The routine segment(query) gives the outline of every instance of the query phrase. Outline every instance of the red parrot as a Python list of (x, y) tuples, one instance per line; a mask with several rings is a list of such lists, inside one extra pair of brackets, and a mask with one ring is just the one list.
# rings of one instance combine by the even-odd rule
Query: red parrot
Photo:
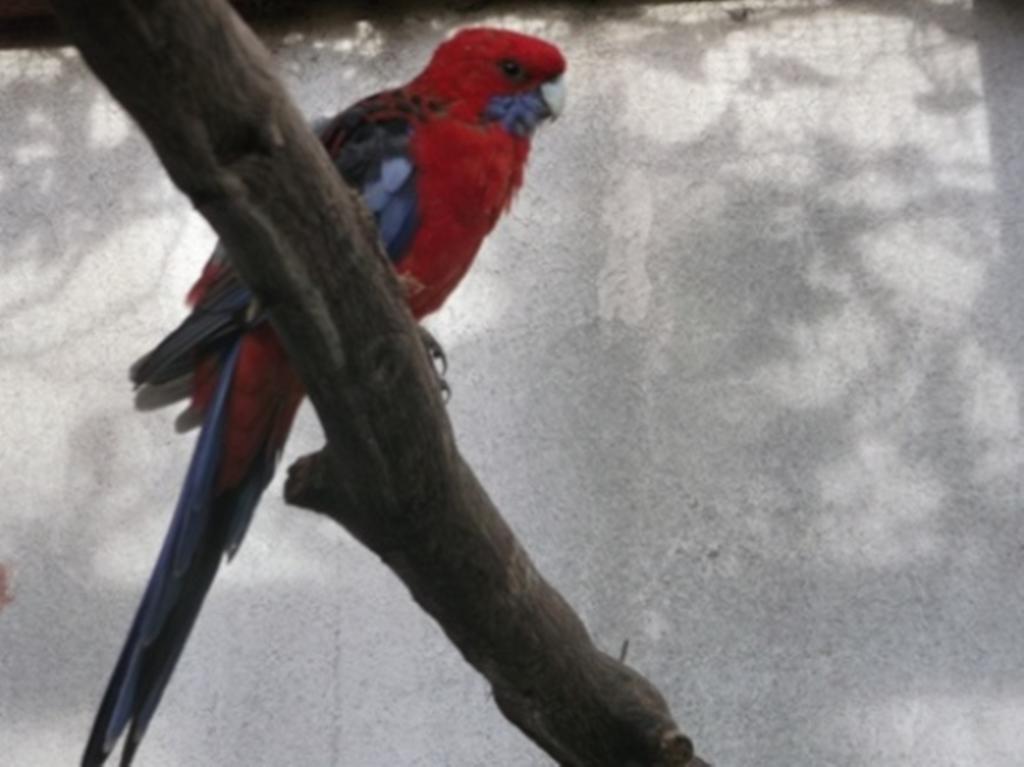
[[(193, 309), (180, 326), (131, 368), (141, 405), (163, 404), (191, 395), (190, 419), (202, 423), (197, 443), (169, 530), (96, 717), (82, 760), (83, 767), (102, 765), (128, 727), (120, 765), (129, 766), (165, 688), (223, 557), (232, 558), (246, 532), (255, 506), (271, 478), (304, 390), (265, 314), (233, 270), (227, 253), (219, 245), (187, 298)], [(557, 117), (564, 104), (564, 58), (557, 48), (537, 38), (502, 30), (479, 28), (462, 30), (438, 47), (426, 68), (406, 86), (369, 96), (315, 129), (343, 179), (358, 192), (376, 220), (382, 243), (404, 287), (412, 313), (419, 319), (439, 308), (466, 273), (483, 241), (520, 187), (534, 129), (545, 119)]]

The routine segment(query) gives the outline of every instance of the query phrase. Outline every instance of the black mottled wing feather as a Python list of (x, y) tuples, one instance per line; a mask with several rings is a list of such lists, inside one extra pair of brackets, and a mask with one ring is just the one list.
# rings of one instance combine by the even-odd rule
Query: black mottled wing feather
[(421, 108), (402, 91), (389, 91), (369, 98), (348, 109), (326, 124), (321, 133), (321, 139), (346, 183), (358, 190), (377, 223), (381, 238), (390, 260), (397, 264), (406, 254), (418, 224), (418, 206), (415, 163), (411, 153), (411, 139), (416, 123), (424, 119)]
[(138, 386), (145, 385), (160, 386), (193, 373), (197, 356), (216, 350), (237, 336), (246, 326), (246, 313), (252, 301), (252, 294), (238, 279), (231, 270), (225, 270), (223, 274), (181, 324), (148, 354), (133, 365), (130, 373), (132, 382)]

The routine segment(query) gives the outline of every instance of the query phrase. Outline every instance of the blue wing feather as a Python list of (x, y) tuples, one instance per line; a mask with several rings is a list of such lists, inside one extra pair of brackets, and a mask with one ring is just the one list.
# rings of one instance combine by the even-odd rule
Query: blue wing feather
[(416, 192), (413, 177), (410, 175), (402, 186), (392, 192), (386, 203), (376, 215), (381, 240), (392, 262), (397, 264), (406, 253), (417, 228), (416, 205)]
[(364, 202), (375, 218), (383, 245), (392, 263), (398, 264), (407, 253), (419, 223), (418, 215), (419, 209), (416, 179), (416, 168), (409, 145), (415, 128), (414, 120), (406, 116), (396, 116), (396, 111), (402, 111), (396, 104), (401, 94), (391, 93), (369, 99), (351, 108), (323, 126), (320, 135), (336, 166), (347, 183), (359, 191)]

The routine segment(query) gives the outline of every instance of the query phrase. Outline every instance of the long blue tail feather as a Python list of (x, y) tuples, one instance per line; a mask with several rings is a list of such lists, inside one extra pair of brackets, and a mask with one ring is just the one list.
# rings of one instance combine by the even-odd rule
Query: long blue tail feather
[(200, 532), (208, 521), (207, 517), (222, 454), (223, 434), (226, 418), (228, 396), (234, 376), (241, 345), (239, 339), (224, 356), (219, 379), (192, 456), (184, 484), (174, 516), (182, 521), (175, 551), (172, 576), (177, 580), (190, 565), (201, 539)]
[(276, 451), (268, 450), (261, 455), (233, 499), (233, 512), (230, 517), (224, 551), (229, 562), (237, 552), (252, 520), (253, 514), (263, 491), (272, 479), (276, 466), (278, 456)]
[(274, 472), (273, 455), (257, 460), (239, 487), (214, 496), (230, 392), (241, 341), (239, 337), (223, 353), (220, 376), (204, 420), (179, 500), (157, 561), (105, 693), (81, 762), (82, 767), (97, 767), (106, 760), (127, 726), (131, 725), (121, 760), (122, 767), (128, 766), (158, 704), (223, 557), (234, 553), (247, 529), (254, 507)]

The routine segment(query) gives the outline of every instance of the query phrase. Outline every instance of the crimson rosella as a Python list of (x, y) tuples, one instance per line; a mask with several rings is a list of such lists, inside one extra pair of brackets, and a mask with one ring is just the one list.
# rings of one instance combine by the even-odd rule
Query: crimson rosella
[[(120, 763), (129, 765), (158, 704), (222, 558), (235, 555), (260, 496), (268, 484), (304, 392), (269, 321), (232, 268), (227, 254), (218, 246), (188, 298), (193, 309), (182, 324), (131, 369), (142, 400), (151, 392), (159, 403), (191, 395), (190, 409), (201, 429), (171, 525), (103, 699), (81, 762), (84, 767), (103, 764), (127, 726), (129, 731)], [(381, 241), (400, 278), (413, 314), (419, 319), (439, 308), (466, 272), (483, 241), (520, 187), (533, 131), (544, 119), (556, 117), (564, 105), (564, 58), (555, 47), (539, 39), (506, 31), (479, 28), (463, 30), (438, 47), (426, 68), (406, 86), (369, 96), (317, 128), (319, 137), (344, 180), (357, 191), (376, 220)]]

